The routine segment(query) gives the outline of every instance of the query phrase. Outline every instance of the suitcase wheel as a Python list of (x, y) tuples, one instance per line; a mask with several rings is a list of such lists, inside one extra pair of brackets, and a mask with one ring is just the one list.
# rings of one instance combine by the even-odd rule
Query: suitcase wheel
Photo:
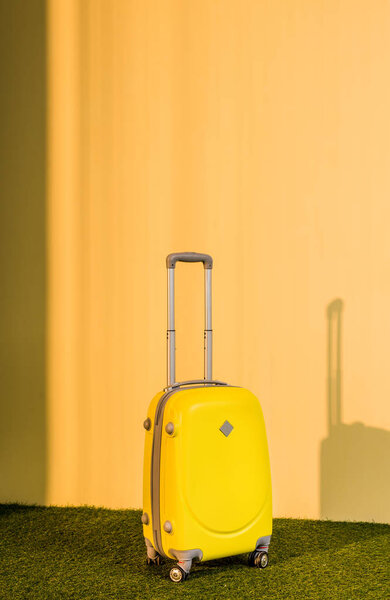
[(148, 566), (159, 565), (163, 564), (163, 562), (162, 558), (158, 553), (155, 558), (146, 557), (146, 563)]
[(178, 565), (175, 565), (170, 571), (169, 575), (171, 580), (176, 583), (182, 582), (188, 578), (189, 574), (185, 571)]
[(268, 553), (264, 551), (259, 551), (255, 550), (249, 554), (248, 561), (248, 562), (250, 566), (254, 566), (260, 568), (266, 568), (268, 565)]

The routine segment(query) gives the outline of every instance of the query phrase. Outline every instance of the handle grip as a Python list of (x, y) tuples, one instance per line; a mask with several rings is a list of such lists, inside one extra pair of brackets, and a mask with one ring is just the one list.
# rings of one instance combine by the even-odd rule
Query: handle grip
[(167, 256), (166, 262), (167, 268), (175, 268), (177, 262), (203, 262), (205, 269), (212, 269), (213, 265), (213, 260), (211, 255), (192, 252), (183, 252), (179, 253), (172, 253)]

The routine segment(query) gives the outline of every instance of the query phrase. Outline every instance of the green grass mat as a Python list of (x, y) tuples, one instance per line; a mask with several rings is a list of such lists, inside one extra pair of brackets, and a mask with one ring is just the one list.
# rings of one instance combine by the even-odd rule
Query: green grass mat
[(148, 567), (145, 563), (145, 549), (140, 521), (140, 511), (116, 511), (83, 507), (79, 508), (31, 507), (16, 505), (0, 505), (0, 598), (8, 600), (47, 599), (116, 599), (145, 599), (162, 600), (169, 598), (205, 600), (244, 599), (268, 600), (295, 599), (347, 600), (352, 599), (390, 599), (389, 555), (390, 545), (390, 527), (386, 525), (363, 523), (339, 523), (275, 518), (269, 567), (263, 570), (247, 567), (245, 556), (194, 564), (189, 581), (176, 585), (168, 579), (168, 572), (173, 561), (158, 567)]

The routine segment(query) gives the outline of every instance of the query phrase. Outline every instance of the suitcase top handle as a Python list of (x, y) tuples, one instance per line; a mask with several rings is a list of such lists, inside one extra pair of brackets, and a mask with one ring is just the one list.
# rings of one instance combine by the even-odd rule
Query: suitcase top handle
[(177, 262), (203, 262), (205, 269), (212, 269), (213, 265), (213, 260), (211, 255), (192, 252), (184, 252), (180, 253), (172, 253), (167, 256), (166, 262), (167, 268), (175, 268)]
[(212, 381), (212, 330), (211, 307), (211, 276), (213, 264), (213, 260), (210, 255), (191, 252), (183, 252), (181, 253), (172, 253), (167, 256), (166, 263), (168, 276), (167, 289), (168, 310), (167, 317), (167, 385), (171, 386), (176, 383), (175, 360), (175, 317), (174, 278), (176, 262), (203, 262), (204, 268), (205, 311), (204, 340), (204, 380)]

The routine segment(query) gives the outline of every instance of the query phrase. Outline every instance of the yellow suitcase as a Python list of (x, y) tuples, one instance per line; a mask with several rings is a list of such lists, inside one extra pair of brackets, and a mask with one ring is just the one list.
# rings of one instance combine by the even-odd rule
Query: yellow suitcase
[[(247, 390), (212, 379), (211, 275), (213, 262), (208, 254), (186, 253), (170, 254), (167, 258), (168, 280), (168, 319), (167, 342), (168, 386), (153, 398), (144, 422), (145, 438), (142, 523), (147, 552), (147, 564), (160, 564), (162, 557), (176, 559), (178, 564), (170, 570), (171, 581), (178, 582), (187, 579), (193, 560), (202, 561), (249, 552), (249, 565), (265, 568), (268, 563), (268, 552), (272, 531), (272, 502), (270, 469), (265, 427), (261, 407), (256, 397)], [(205, 277), (205, 329), (204, 333), (205, 365), (204, 379), (176, 383), (175, 377), (174, 274), (176, 261), (191, 262), (203, 262)]]

